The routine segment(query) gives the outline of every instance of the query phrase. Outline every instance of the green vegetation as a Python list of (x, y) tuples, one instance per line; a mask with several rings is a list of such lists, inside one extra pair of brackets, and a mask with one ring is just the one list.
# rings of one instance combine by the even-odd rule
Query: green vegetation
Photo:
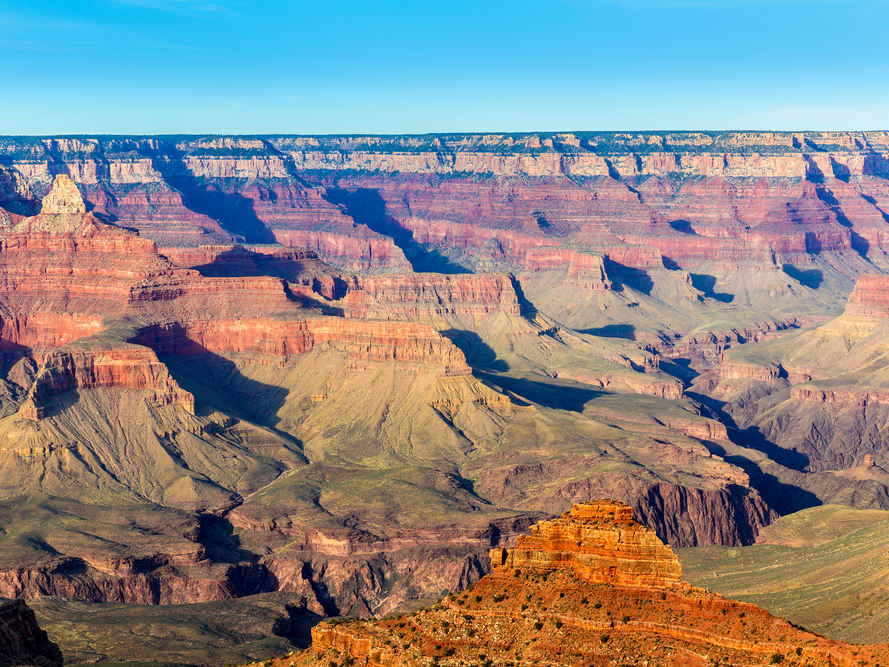
[(858, 510), (842, 506), (828, 505), (808, 509), (783, 517), (763, 531), (756, 545), (745, 547), (702, 547), (677, 549), (683, 568), (684, 578), (693, 583), (735, 599), (752, 602), (803, 627), (840, 640), (858, 642), (872, 642), (889, 634), (889, 587), (886, 583), (889, 568), (884, 559), (889, 546), (889, 512), (877, 510)]
[(300, 607), (298, 596), (282, 593), (268, 593), (230, 600), (195, 604), (153, 606), (81, 602), (54, 598), (42, 598), (29, 602), (41, 626), (60, 647), (68, 662), (127, 663), (127, 667), (137, 667), (133, 662), (155, 665), (209, 665), (240, 664), (281, 655), (310, 644), (309, 630), (321, 617)]

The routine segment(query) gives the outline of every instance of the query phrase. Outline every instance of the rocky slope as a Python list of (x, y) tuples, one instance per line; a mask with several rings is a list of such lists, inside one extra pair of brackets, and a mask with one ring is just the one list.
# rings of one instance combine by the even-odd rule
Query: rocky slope
[(19, 596), (61, 595), (85, 600), (143, 604), (200, 602), (278, 590), (299, 595), (312, 613), (369, 615), (466, 585), (488, 569), (486, 553), (542, 515), (606, 491), (633, 504), (670, 542), (747, 544), (774, 516), (744, 471), (711, 452), (705, 443), (726, 438), (726, 430), (683, 395), (682, 382), (659, 369), (660, 354), (637, 341), (613, 340), (569, 330), (529, 305), (514, 274), (349, 274), (325, 265), (315, 251), (280, 247), (215, 245), (158, 250), (154, 242), (104, 220), (85, 204), (73, 179), (60, 174), (38, 214), (20, 217), (0, 238), (3, 380), (0, 396), (0, 495), (12, 505), (0, 524), (0, 591)]
[(60, 667), (63, 663), (62, 655), (57, 645), (48, 639), (45, 631), (41, 630), (31, 609), (21, 600), (0, 599), (0, 664), (4, 667), (14, 667), (20, 665), (33, 665), (37, 667)]
[(513, 548), (492, 551), (493, 570), (468, 591), (446, 597), (433, 606), (413, 614), (374, 621), (336, 623), (324, 622), (313, 628), (311, 649), (273, 661), (272, 665), (351, 664), (380, 665), (464, 664), (468, 661), (489, 664), (593, 664), (706, 665), (715, 662), (737, 664), (875, 665), (885, 661), (889, 648), (885, 645), (856, 646), (826, 639), (799, 628), (750, 604), (730, 600), (680, 581), (681, 567), (674, 553), (644, 527), (633, 520), (630, 508), (607, 500), (575, 507), (558, 519), (540, 523)]
[[(886, 305), (889, 283), (883, 275), (864, 275), (857, 282), (841, 315), (819, 326), (789, 334), (772, 341), (747, 346), (727, 355), (716, 378), (708, 378), (714, 385), (707, 393), (726, 402), (725, 409), (742, 428), (754, 428), (767, 439), (789, 450), (788, 456), (796, 457), (798, 469), (817, 471), (839, 471), (858, 480), (869, 479), (885, 484), (886, 442), (881, 430), (886, 418), (887, 390), (889, 386), (885, 361), (889, 314)], [(838, 497), (837, 502), (849, 502)]]
[(123, 602), (193, 602), (277, 590), (300, 594), (314, 614), (381, 614), (475, 580), (488, 569), (487, 553), (540, 517), (605, 494), (626, 502), (670, 545), (747, 544), (780, 513), (832, 499), (864, 506), (889, 506), (889, 479), (883, 474), (881, 355), (889, 145), (884, 133), (565, 133), (402, 137), (203, 137), (3, 138), (0, 150), (0, 495), (23, 508), (0, 526), (0, 593), (63, 594)]

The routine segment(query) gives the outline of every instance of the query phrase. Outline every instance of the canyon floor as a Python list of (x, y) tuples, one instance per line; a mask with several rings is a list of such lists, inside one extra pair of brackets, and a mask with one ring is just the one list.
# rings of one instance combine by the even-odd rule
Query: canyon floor
[[(862, 511), (889, 511), (889, 459), (885, 431), (889, 398), (889, 136), (885, 133), (575, 133), (374, 137), (0, 137), (0, 595), (29, 599), (84, 660), (107, 656), (105, 627), (87, 627), (91, 604), (116, 604), (128, 627), (156, 627), (161, 642), (165, 623), (150, 606), (177, 610), (195, 645), (245, 660), (280, 649), (286, 633), (261, 650), (260, 628), (289, 617), (384, 616), (467, 587), (490, 571), (489, 549), (510, 544), (533, 523), (595, 498), (614, 497), (673, 548), (714, 546), (691, 570), (707, 580), (731, 553), (784, 553), (760, 545), (773, 528), (829, 504)], [(883, 635), (882, 620), (845, 617), (854, 600), (825, 589), (823, 610), (837, 603), (837, 617), (806, 619), (837, 636), (866, 642)], [(191, 625), (193, 604), (237, 607), (236, 639), (213, 643), (226, 632)], [(765, 557), (761, 590), (738, 574), (728, 592), (745, 596), (769, 592)], [(774, 608), (795, 619), (805, 595)], [(186, 635), (174, 661), (192, 659)]]

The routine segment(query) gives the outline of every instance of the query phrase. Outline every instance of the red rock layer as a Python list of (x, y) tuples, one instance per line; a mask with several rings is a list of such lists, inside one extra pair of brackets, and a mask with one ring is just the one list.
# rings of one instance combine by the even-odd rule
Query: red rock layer
[(754, 605), (730, 600), (681, 582), (678, 559), (649, 530), (633, 522), (631, 508), (608, 500), (574, 506), (563, 518), (539, 523), (510, 550), (493, 550), (494, 570), (469, 589), (413, 614), (379, 620), (319, 624), (312, 629), (312, 648), (272, 662), (272, 667), (317, 665), (344, 654), (350, 664), (379, 666), (428, 664), (457, 665), (465, 663), (591, 665), (621, 664), (686, 665), (700, 667), (717, 662), (721, 664), (756, 665), (798, 661), (810, 665), (881, 665), (889, 655), (888, 645), (854, 646), (816, 636), (768, 613)]
[(470, 371), (460, 350), (429, 326), (406, 322), (398, 323), (330, 317), (319, 317), (301, 320), (245, 319), (214, 319), (148, 327), (132, 341), (150, 347), (162, 355), (185, 355), (209, 352), (220, 354), (242, 353), (279, 356), (303, 353), (315, 347), (329, 347), (343, 351), (352, 359), (369, 361), (437, 364), (441, 366), (447, 375), (467, 375)]
[(158, 360), (154, 352), (148, 348), (132, 345), (94, 350), (84, 349), (56, 350), (46, 357), (29, 392), (18, 413), (21, 417), (37, 420), (45, 416), (49, 400), (55, 395), (78, 389), (89, 389), (99, 387), (115, 387), (151, 391), (150, 401), (156, 405), (180, 405), (190, 412), (194, 412), (194, 397), (180, 387), (170, 375), (167, 367)]
[(323, 259), (347, 270), (356, 271), (409, 271), (411, 266), (400, 249), (390, 239), (370, 233), (365, 228), (351, 229), (352, 223), (341, 230), (291, 229), (279, 229), (274, 231), (275, 239), (284, 246), (307, 248), (317, 252)]
[(568, 568), (579, 578), (590, 582), (629, 586), (670, 586), (678, 583), (681, 577), (681, 566), (673, 551), (662, 543), (652, 531), (634, 521), (632, 508), (617, 502), (599, 501), (591, 504), (577, 505), (557, 519), (538, 523), (531, 528), (530, 535), (519, 535), (515, 548), (491, 550), (492, 571), (515, 568), (544, 572)]
[(884, 319), (889, 317), (889, 276), (881, 275), (861, 275), (858, 280), (849, 298), (846, 313), (876, 319)]
[(0, 319), (0, 350), (15, 350), (23, 347), (31, 349), (48, 349), (64, 345), (75, 340), (92, 335), (104, 329), (105, 325), (100, 317), (86, 315), (45, 312), (36, 312), (28, 314)]
[(351, 282), (349, 292), (340, 305), (352, 316), (388, 316), (483, 315), (499, 311), (514, 315), (520, 315), (520, 307), (512, 276), (502, 274), (496, 275), (482, 274), (398, 274), (390, 275), (356, 276)]

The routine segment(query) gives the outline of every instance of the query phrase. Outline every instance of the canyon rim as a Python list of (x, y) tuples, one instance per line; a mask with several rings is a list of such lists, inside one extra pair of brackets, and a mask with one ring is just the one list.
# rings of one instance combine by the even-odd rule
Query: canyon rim
[(889, 222), (889, 4), (880, 0), (547, 0), (425, 2), (374, 1), (117, 0), (29, 3), (0, 0), (4, 103), (0, 105), (0, 665), (156, 667), (444, 666), (709, 667), (718, 665), (889, 666)]

